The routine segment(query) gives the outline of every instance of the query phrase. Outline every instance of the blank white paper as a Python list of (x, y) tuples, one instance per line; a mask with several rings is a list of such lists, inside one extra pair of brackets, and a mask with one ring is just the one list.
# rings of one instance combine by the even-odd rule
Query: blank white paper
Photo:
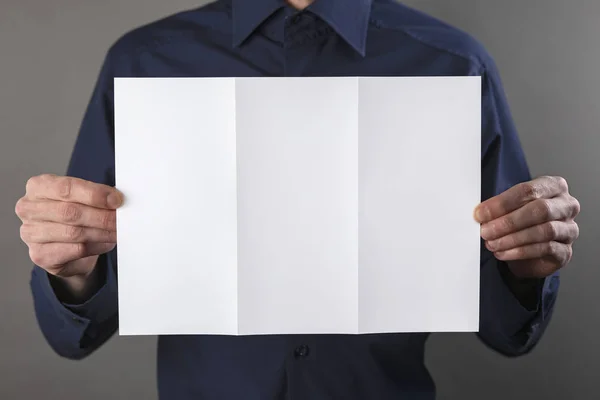
[(237, 305), (237, 199), (235, 113), (235, 81), (227, 79), (115, 79), (115, 155), (116, 185), (125, 195), (124, 205), (117, 211), (118, 259), (119, 333), (124, 334), (191, 334), (195, 333), (238, 334)]
[(275, 332), (324, 333), (355, 331), (358, 325), (358, 200), (357, 196), (358, 146), (358, 129), (356, 113), (347, 112), (358, 108), (357, 81), (344, 79), (238, 79), (236, 87), (237, 156), (238, 164), (238, 302), (240, 334), (267, 334)]
[(404, 332), (477, 331), (479, 324), (479, 292), (480, 228), (473, 218), (473, 210), (480, 200), (480, 139), (481, 135), (480, 104), (480, 82), (478, 78), (372, 78), (359, 80), (359, 238), (359, 329), (360, 333)]
[(115, 136), (116, 186), (125, 194), (125, 204), (117, 211), (119, 298), (119, 332), (123, 335), (156, 334), (264, 334), (477, 331), (479, 322), (479, 226), (473, 219), (473, 210), (480, 200), (480, 77), (398, 78), (336, 78), (115, 78)]

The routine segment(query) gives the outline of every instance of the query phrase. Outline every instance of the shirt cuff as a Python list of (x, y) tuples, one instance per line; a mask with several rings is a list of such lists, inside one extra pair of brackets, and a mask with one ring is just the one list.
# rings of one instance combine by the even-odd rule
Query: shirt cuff
[(61, 318), (66, 323), (70, 325), (75, 325), (84, 330), (92, 323), (99, 324), (109, 319), (114, 316), (118, 308), (117, 287), (117, 283), (116, 276), (110, 256), (104, 255), (99, 258), (96, 268), (102, 268), (106, 270), (100, 275), (105, 277), (105, 281), (99, 289), (92, 297), (82, 304), (74, 305), (62, 303), (56, 295), (52, 287), (48, 273), (36, 265), (33, 273), (37, 278), (38, 285), (45, 297), (49, 302), (53, 309)]
[(541, 290), (537, 293), (536, 307), (529, 309), (524, 306), (511, 290), (502, 276), (500, 270), (502, 266), (498, 260), (491, 256), (481, 267), (481, 318), (482, 329), (493, 342), (502, 343), (502, 347), (506, 347), (510, 353), (517, 353), (533, 346), (539, 339), (550, 319), (557, 294), (559, 279), (557, 274), (544, 278), (541, 284)]

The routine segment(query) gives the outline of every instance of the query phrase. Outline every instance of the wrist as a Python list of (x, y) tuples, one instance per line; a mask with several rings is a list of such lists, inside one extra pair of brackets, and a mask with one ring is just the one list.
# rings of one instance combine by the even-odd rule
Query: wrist
[(78, 260), (73, 261), (73, 270), (86, 271), (85, 273), (76, 274), (66, 277), (50, 275), (50, 283), (58, 299), (63, 303), (75, 305), (84, 303), (92, 297), (99, 289), (103, 281), (102, 278), (103, 269), (98, 267), (99, 261), (99, 256), (94, 256)]

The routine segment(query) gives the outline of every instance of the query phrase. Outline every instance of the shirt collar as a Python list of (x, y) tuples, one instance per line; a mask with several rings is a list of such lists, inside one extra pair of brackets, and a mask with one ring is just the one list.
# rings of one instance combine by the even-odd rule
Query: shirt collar
[[(347, 42), (364, 57), (366, 49), (366, 39), (371, 7), (373, 0), (317, 0), (306, 9), (315, 14), (326, 22)], [(232, 0), (233, 8), (233, 45), (238, 46), (248, 38), (258, 26), (277, 10), (286, 6), (285, 0)]]

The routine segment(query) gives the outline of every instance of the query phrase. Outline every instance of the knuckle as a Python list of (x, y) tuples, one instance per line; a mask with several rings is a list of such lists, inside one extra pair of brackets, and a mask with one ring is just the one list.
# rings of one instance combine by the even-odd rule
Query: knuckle
[(102, 242), (109, 243), (113, 242), (115, 240), (115, 236), (116, 236), (114, 231), (103, 229), (101, 232), (100, 237)]
[(37, 175), (39, 176), (34, 176), (29, 178), (26, 182), (26, 193), (30, 193), (34, 191), (40, 181), (40, 180), (44, 179), (44, 175)]
[(573, 240), (575, 240), (579, 238), (580, 232), (579, 225), (577, 223), (573, 222)]
[(559, 252), (558, 245), (557, 243), (552, 241), (546, 244), (546, 254), (555, 257), (553, 256), (557, 256)]
[(515, 248), (519, 247), (523, 245), (527, 242), (526, 238), (522, 235), (516, 234), (512, 235), (510, 235), (506, 237), (506, 243), (509, 248)]
[(43, 268), (43, 267), (47, 267), (47, 256), (41, 251), (36, 247), (30, 247), (29, 252), (29, 256), (31, 260), (34, 264), (39, 266)]
[(40, 181), (51, 181), (57, 178), (57, 175), (49, 173), (43, 173), (45, 174), (40, 174), (38, 177)]
[(75, 241), (80, 240), (83, 238), (84, 234), (84, 228), (80, 226), (76, 226), (68, 225), (66, 226), (65, 227), (65, 236), (68, 240)]
[(558, 236), (559, 233), (557, 224), (553, 222), (549, 222), (543, 225), (542, 224), (544, 231), (544, 239), (551, 241), (551, 240), (555, 240)]
[(27, 210), (27, 200), (23, 197), (16, 202), (15, 207), (15, 213), (18, 217), (23, 218), (25, 218)]
[(509, 232), (513, 231), (516, 225), (515, 221), (513, 218), (509, 217), (505, 217), (503, 218), (502, 218), (500, 223), (501, 231), (504, 232)]
[(77, 205), (73, 204), (66, 203), (62, 205), (60, 213), (62, 217), (65, 222), (77, 222), (81, 217), (81, 211), (79, 207)]
[(531, 201), (539, 199), (542, 197), (542, 193), (541, 189), (538, 184), (531, 182), (521, 183), (521, 187), (523, 194), (523, 196), (526, 201)]
[(67, 178), (63, 178), (56, 181), (56, 188), (58, 196), (63, 199), (67, 199), (71, 197), (72, 187), (73, 183), (71, 179)]
[(579, 201), (575, 198), (573, 196), (572, 201), (572, 206), (571, 204), (572, 210), (572, 218), (575, 218), (580, 213), (581, 209), (581, 205)]
[(23, 242), (27, 243), (30, 241), (31, 237), (31, 232), (29, 228), (29, 225), (25, 224), (22, 224), (20, 227), (20, 237)]
[(74, 255), (73, 255), (75, 259), (80, 259), (85, 257), (86, 256), (87, 256), (85, 244), (81, 243), (77, 243), (74, 250)]
[(535, 199), (535, 205), (532, 212), (537, 219), (547, 220), (551, 218), (552, 212), (552, 208), (551, 201), (547, 199)]
[(572, 260), (574, 252), (572, 246), (567, 246), (567, 256), (566, 263), (568, 263)]
[(105, 230), (110, 230), (114, 227), (114, 223), (115, 217), (114, 212), (107, 211), (103, 211), (100, 215), (100, 220), (101, 228)]
[(554, 178), (556, 182), (557, 187), (559, 188), (560, 192), (568, 192), (569, 190), (569, 188), (567, 180), (564, 178), (559, 176)]
[(107, 194), (102, 190), (95, 188), (90, 188), (87, 195), (89, 199), (90, 203), (101, 207), (106, 207), (107, 205)]

